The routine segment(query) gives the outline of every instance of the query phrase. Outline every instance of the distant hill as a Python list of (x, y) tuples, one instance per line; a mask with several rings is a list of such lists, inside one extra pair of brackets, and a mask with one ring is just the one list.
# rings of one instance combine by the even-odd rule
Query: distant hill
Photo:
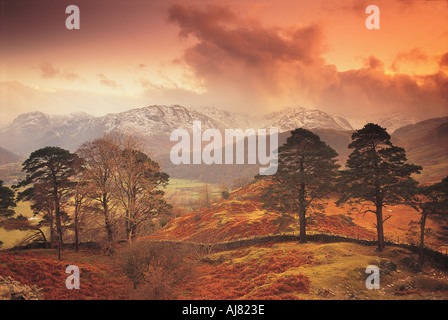
[[(259, 173), (259, 168), (268, 166), (256, 164), (247, 164), (247, 144), (245, 150), (245, 164), (215, 164), (211, 165), (203, 164), (187, 165), (183, 164), (175, 165), (171, 163), (169, 153), (156, 158), (162, 164), (162, 168), (173, 177), (191, 180), (198, 180), (209, 183), (215, 184), (219, 184), (224, 181), (227, 185), (231, 185), (233, 180), (242, 177), (251, 178)], [(353, 131), (339, 131), (332, 129), (312, 129), (313, 132), (320, 136), (323, 141), (335, 149), (338, 154), (338, 158), (340, 165), (344, 164), (350, 152), (347, 147), (351, 140), (351, 135)], [(290, 131), (280, 133), (278, 137), (278, 146), (282, 146), (290, 135)], [(225, 147), (223, 147), (220, 153), (225, 154)], [(208, 144), (204, 142), (203, 146)], [(192, 154), (189, 158), (192, 159)], [(269, 146), (267, 150), (269, 153)], [(236, 150), (235, 146), (232, 147)], [(222, 162), (224, 163), (224, 157)]]
[(16, 162), (20, 160), (20, 157), (16, 154), (1, 147), (0, 148), (0, 165), (5, 164), (12, 163)]
[(404, 126), (398, 129), (393, 132), (392, 136), (400, 139), (410, 141), (415, 140), (421, 138), (426, 135), (432, 130), (441, 125), (448, 122), (448, 117), (442, 117), (440, 118), (434, 118), (423, 121), (417, 123)]
[(423, 166), (423, 170), (421, 174), (415, 177), (420, 181), (431, 183), (441, 181), (444, 177), (448, 176), (448, 117), (430, 119), (415, 124), (406, 126), (395, 131), (392, 136), (396, 144), (406, 148), (408, 160), (416, 164)]

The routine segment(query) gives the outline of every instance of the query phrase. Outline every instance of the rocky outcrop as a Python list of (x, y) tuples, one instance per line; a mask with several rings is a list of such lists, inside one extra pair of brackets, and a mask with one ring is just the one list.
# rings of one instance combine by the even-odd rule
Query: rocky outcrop
[(0, 300), (40, 300), (41, 298), (40, 289), (35, 286), (30, 287), (19, 282), (10, 277), (0, 277)]

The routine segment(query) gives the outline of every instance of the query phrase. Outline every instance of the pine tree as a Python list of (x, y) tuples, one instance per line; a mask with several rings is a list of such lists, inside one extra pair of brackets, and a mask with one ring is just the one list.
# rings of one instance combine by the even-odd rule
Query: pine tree
[(370, 123), (352, 134), (352, 142), (348, 145), (352, 151), (346, 163), (346, 170), (342, 171), (341, 180), (341, 189), (343, 196), (338, 200), (337, 205), (346, 202), (357, 203), (366, 202), (373, 205), (374, 209), (370, 208), (361, 211), (375, 213), (377, 220), (376, 226), (378, 237), (378, 251), (383, 250), (385, 245), (383, 224), (391, 216), (383, 217), (383, 210), (384, 206), (402, 203), (411, 199), (418, 183), (410, 176), (415, 173), (420, 173), (421, 166), (407, 163), (405, 149), (392, 145), (390, 136), (385, 129), (376, 124)]
[(71, 179), (76, 173), (76, 161), (78, 161), (78, 157), (67, 150), (57, 147), (45, 147), (32, 152), (29, 157), (23, 164), (23, 169), (27, 174), (25, 179), (19, 183), (19, 188), (32, 184), (34, 185), (22, 191), (21, 196), (26, 195), (38, 202), (42, 200), (33, 197), (43, 195), (36, 193), (35, 186), (41, 186), (45, 191), (47, 203), (54, 212), (58, 249), (58, 259), (61, 260), (61, 249), (63, 242), (62, 236), (63, 234), (63, 219), (66, 214), (63, 208), (68, 201), (69, 196), (75, 183)]
[(288, 213), (294, 212), (299, 215), (300, 231), (300, 242), (306, 242), (306, 216), (310, 208), (318, 206), (314, 200), (320, 200), (331, 192), (337, 176), (337, 170), (339, 166), (336, 162), (337, 154), (335, 150), (328, 146), (325, 142), (321, 141), (319, 136), (308, 130), (300, 128), (293, 131), (285, 144), (278, 149), (278, 169), (276, 174), (272, 176), (271, 183), (267, 188), (263, 196), (265, 208), (269, 208)]
[(446, 218), (448, 210), (448, 175), (441, 182), (427, 186), (422, 186), (418, 188), (413, 204), (416, 209), (420, 212), (420, 219), (419, 223), (420, 228), (419, 259), (420, 263), (424, 263), (424, 248), (425, 236), (426, 222), (428, 215)]
[(15, 199), (15, 195), (14, 191), (9, 188), (10, 187), (3, 186), (3, 182), (4, 181), (0, 180), (0, 217), (9, 217), (13, 215), (14, 214), (14, 210), (13, 209), (16, 205)]

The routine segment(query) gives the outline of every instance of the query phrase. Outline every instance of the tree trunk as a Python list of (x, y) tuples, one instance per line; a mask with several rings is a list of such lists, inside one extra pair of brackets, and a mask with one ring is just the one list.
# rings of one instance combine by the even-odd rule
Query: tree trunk
[(131, 223), (129, 214), (129, 210), (127, 208), (126, 213), (126, 217), (125, 222), (126, 234), (127, 240), (130, 244), (132, 242), (131, 231)]
[(422, 214), (420, 224), (420, 236), (419, 255), (419, 261), (421, 265), (424, 261), (424, 237), (426, 221), (427, 214), (424, 212), (422, 212)]
[(136, 232), (137, 226), (133, 221), (129, 221), (128, 224), (127, 234), (127, 238), (129, 243), (132, 243), (136, 236)]
[[(306, 216), (305, 195), (305, 183), (301, 181), (299, 192), (299, 215), (300, 231), (299, 242), (301, 243), (305, 243), (306, 241)], [(300, 173), (303, 174), (304, 172), (303, 156), (300, 160)]]
[(378, 251), (382, 251), (384, 249), (385, 245), (384, 237), (383, 224), (383, 212), (382, 214), (383, 205), (381, 197), (377, 197), (376, 209), (377, 225), (378, 245)]
[(109, 216), (109, 210), (108, 206), (107, 193), (103, 193), (102, 200), (103, 211), (105, 224), (105, 228), (107, 233), (107, 238), (110, 245), (113, 241), (113, 232), (112, 223)]
[(75, 217), (74, 221), (75, 227), (74, 225), (75, 237), (75, 251), (78, 252), (79, 250), (79, 224), (78, 215), (79, 213), (77, 208), (75, 211)]
[(137, 225), (136, 223), (132, 223), (131, 230), (131, 239), (134, 240), (136, 238), (137, 234)]
[(113, 231), (111, 223), (108, 216), (105, 216), (105, 227), (106, 229), (108, 242), (111, 243), (113, 242)]
[(302, 211), (299, 215), (300, 231), (299, 242), (302, 243), (306, 243), (306, 221), (305, 212), (304, 210), (300, 210)]
[(54, 241), (55, 236), (54, 231), (54, 227), (53, 218), (51, 218), (50, 225), (50, 236), (49, 243), (50, 243), (49, 247), (51, 248), (52, 244)]
[(58, 255), (58, 260), (61, 260), (62, 237), (62, 228), (61, 217), (60, 206), (57, 187), (54, 187), (53, 193), (55, 205), (55, 210), (56, 230), (57, 235)]

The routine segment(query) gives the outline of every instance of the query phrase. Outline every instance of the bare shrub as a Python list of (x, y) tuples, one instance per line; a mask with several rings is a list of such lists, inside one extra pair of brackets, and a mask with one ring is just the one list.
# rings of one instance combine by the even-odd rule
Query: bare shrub
[(134, 292), (130, 294), (132, 299), (167, 300), (176, 298), (176, 287), (182, 284), (193, 276), (193, 267), (192, 262), (189, 258), (191, 251), (180, 245), (175, 243), (156, 241), (142, 241), (130, 244), (123, 248), (117, 251), (116, 260), (119, 266), (134, 285)]

